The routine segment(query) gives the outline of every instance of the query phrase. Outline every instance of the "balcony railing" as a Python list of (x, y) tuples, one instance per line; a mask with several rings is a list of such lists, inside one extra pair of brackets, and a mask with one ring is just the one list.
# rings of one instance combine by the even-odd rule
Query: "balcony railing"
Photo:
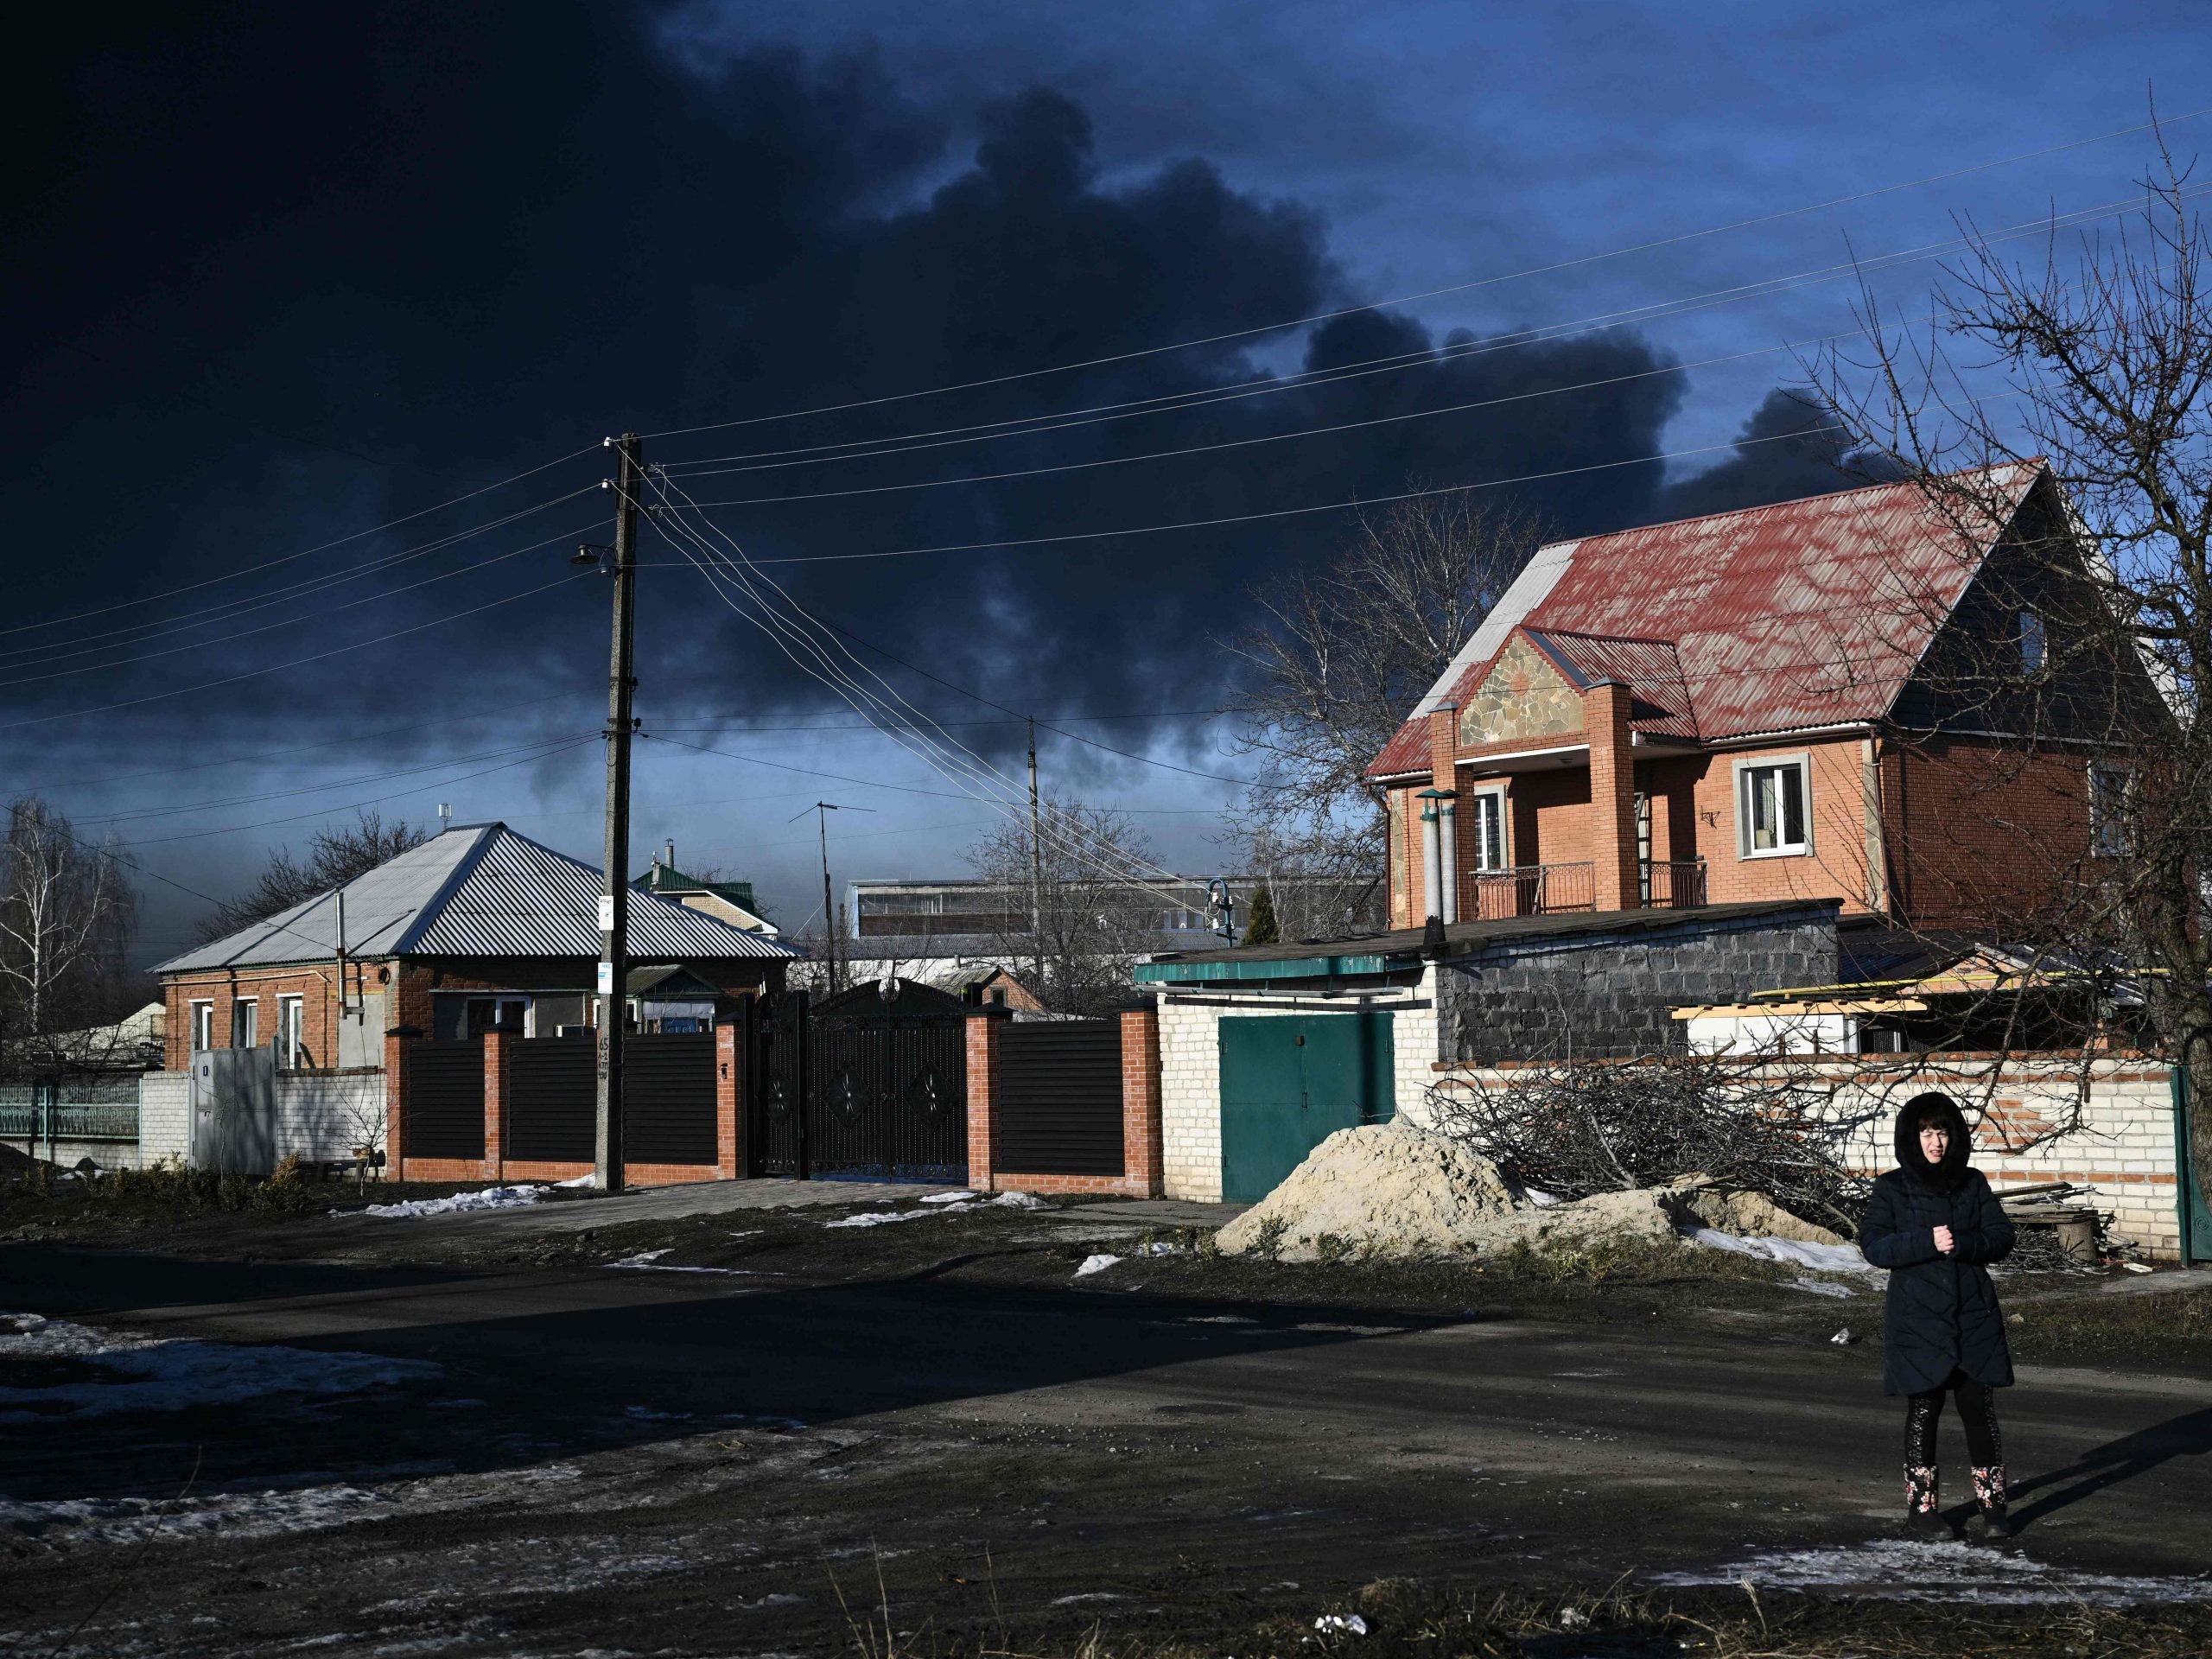
[(1462, 914), (1471, 920), (1595, 910), (1594, 863), (1586, 861), (1515, 867), (1475, 874), (1469, 877), (1472, 891), (1463, 893)]
[(1673, 908), (1700, 906), (1707, 903), (1707, 868), (1703, 858), (1677, 861), (1643, 861), (1640, 865), (1640, 897), (1643, 908)]

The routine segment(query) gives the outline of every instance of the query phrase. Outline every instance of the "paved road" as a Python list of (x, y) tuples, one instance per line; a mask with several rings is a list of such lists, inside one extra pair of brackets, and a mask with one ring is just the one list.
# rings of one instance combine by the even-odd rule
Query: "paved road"
[[(1781, 1582), (1868, 1571), (2096, 1584), (2078, 1575), (2199, 1575), (2212, 1559), (2212, 1411), (2204, 1379), (2046, 1369), (2004, 1397), (2008, 1448), (2028, 1529), (2008, 1567), (1984, 1551), (1908, 1562), (1869, 1548), (1896, 1510), (1897, 1418), (1867, 1345), (1810, 1347), (1719, 1330), (1402, 1319), (1154, 1300), (1138, 1288), (1021, 1294), (926, 1276), (889, 1284), (809, 1285), (762, 1276), (594, 1269), (490, 1275), (172, 1262), (0, 1248), (8, 1303), (110, 1329), (378, 1356), (420, 1372), (336, 1400), (289, 1395), (149, 1413), (54, 1415), (0, 1446), (0, 1484), (31, 1536), (0, 1586), (0, 1626), (48, 1634), (86, 1618), (89, 1651), (254, 1652), (312, 1640), (341, 1656), (436, 1639), (444, 1651), (818, 1651), (844, 1642), (836, 1587), (874, 1599), (879, 1572), (896, 1628), (980, 1629), (991, 1620), (1116, 1618), (1168, 1606), (1197, 1621), (1323, 1603), (1332, 1587), (1396, 1573), (1547, 1581), (1745, 1571)], [(149, 1548), (133, 1497), (170, 1498), (192, 1480)]]

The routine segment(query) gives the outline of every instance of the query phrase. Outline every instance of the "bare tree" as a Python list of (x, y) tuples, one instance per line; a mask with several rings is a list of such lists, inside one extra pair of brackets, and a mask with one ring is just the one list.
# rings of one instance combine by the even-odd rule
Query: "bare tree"
[[(2008, 936), (2035, 963), (2093, 979), (2140, 969), (2158, 1033), (2177, 1058), (2212, 1077), (2212, 930), (2205, 927), (2205, 853), (2212, 845), (2212, 298), (2189, 172), (2164, 144), (2139, 218), (2116, 238), (2063, 248), (2055, 231), (2038, 261), (2015, 264), (1968, 227), (1969, 253), (1947, 274), (1924, 335), (1889, 327), (1870, 296), (1863, 302), (1871, 353), (1831, 356), (1815, 371), (1825, 394), (1860, 440), (1891, 455), (1965, 549), (2012, 526), (1979, 596), (1985, 620), (1933, 669), (1923, 738), (1934, 748), (1969, 728), (1980, 741), (1961, 771), (1959, 823), (1987, 838), (1976, 817), (1974, 767), (1987, 801), (2009, 800), (1998, 829), (2016, 850), (1994, 874), (1967, 874), (1952, 907)], [(2015, 513), (2021, 474), (2040, 466), (2056, 486)], [(2197, 1166), (2212, 1169), (2212, 1114), (2197, 1115)]]
[(16, 1054), (25, 1059), (60, 1058), (54, 1041), (60, 1034), (94, 1026), (123, 1012), (113, 1004), (129, 980), (125, 958), (139, 903), (112, 849), (91, 847), (75, 836), (68, 820), (34, 796), (10, 804), (6, 841), (0, 847), (0, 1023)]
[[(1260, 774), (1236, 823), (1255, 869), (1304, 882), (1279, 882), (1274, 894), (1286, 937), (1337, 936), (1379, 925), (1385, 908), (1386, 815), (1363, 774), (1414, 705), (1442, 673), (1543, 538), (1535, 514), (1513, 502), (1450, 496), (1398, 504), (1361, 520), (1337, 559), (1319, 569), (1296, 572), (1253, 593), (1259, 626), (1223, 643), (1250, 666), (1249, 683), (1240, 706), (1239, 752), (1258, 758)], [(1332, 914), (1300, 914), (1307, 895), (1319, 895)]]
[(222, 906), (201, 924), (197, 932), (201, 942), (216, 938), (302, 904), (341, 885), (429, 840), (430, 833), (400, 818), (387, 824), (375, 810), (359, 811), (354, 824), (316, 831), (309, 839), (307, 860), (296, 861), (287, 846), (276, 849), (251, 889), (240, 899)]
[(1123, 813), (1049, 797), (1041, 805), (1034, 917), (1032, 912), (1032, 840), (1027, 818), (1007, 822), (967, 849), (967, 861), (995, 895), (989, 907), (997, 918), (992, 948), (1011, 963), (1041, 964), (1043, 982), (1031, 988), (1049, 1011), (1084, 1015), (1112, 1007), (1128, 996), (1131, 969), (1138, 956), (1155, 948), (1169, 896), (1146, 885), (1142, 874), (1150, 859), (1150, 843)]

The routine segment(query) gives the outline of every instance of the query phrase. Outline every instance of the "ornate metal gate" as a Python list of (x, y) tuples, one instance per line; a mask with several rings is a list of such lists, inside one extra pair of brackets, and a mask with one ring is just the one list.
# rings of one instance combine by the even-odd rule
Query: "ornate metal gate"
[(907, 987), (888, 1005), (868, 986), (813, 1004), (803, 992), (753, 1003), (748, 1010), (747, 1173), (785, 1177), (959, 1182), (966, 1174), (966, 1074), (964, 1015), (956, 999), (920, 987)]

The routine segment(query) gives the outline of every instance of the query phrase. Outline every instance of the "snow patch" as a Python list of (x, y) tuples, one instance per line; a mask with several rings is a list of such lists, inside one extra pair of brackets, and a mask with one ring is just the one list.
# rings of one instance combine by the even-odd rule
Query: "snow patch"
[(365, 1214), (388, 1218), (414, 1218), (438, 1215), (509, 1209), (535, 1204), (548, 1187), (537, 1185), (491, 1187), (471, 1192), (458, 1193), (439, 1199), (408, 1200), (388, 1205), (366, 1206)]
[(442, 1369), (433, 1362), (389, 1358), (372, 1354), (146, 1338), (102, 1331), (30, 1314), (1, 1315), (14, 1329), (0, 1332), (0, 1361), (58, 1358), (80, 1361), (106, 1374), (90, 1380), (36, 1387), (0, 1387), (0, 1423), (49, 1421), (64, 1414), (86, 1417), (129, 1411), (166, 1411), (230, 1403), (276, 1394), (345, 1395), (439, 1376)]
[(1044, 1200), (1025, 1192), (1006, 1192), (990, 1199), (977, 1201), (974, 1193), (935, 1195), (923, 1198), (920, 1203), (936, 1207), (904, 1211), (882, 1210), (857, 1213), (823, 1224), (827, 1228), (868, 1227), (967, 1212), (986, 1208), (1033, 1210), (1049, 1207)]
[(249, 1539), (336, 1527), (368, 1516), (392, 1501), (389, 1495), (340, 1483), (294, 1491), (265, 1490), (181, 1499), (93, 1498), (19, 1503), (0, 1497), (0, 1522), (33, 1537), (60, 1533), (83, 1541), (127, 1543), (141, 1541), (151, 1531), (165, 1537), (188, 1538), (219, 1532), (228, 1538)]
[(1744, 1237), (1711, 1228), (1698, 1228), (1688, 1235), (1694, 1243), (1704, 1246), (1826, 1272), (1872, 1277), (1884, 1273), (1867, 1262), (1855, 1244), (1828, 1244), (1772, 1236)]
[(1314, 1629), (1319, 1631), (1344, 1633), (1363, 1637), (1368, 1634), (1368, 1626), (1363, 1617), (1356, 1613), (1351, 1615), (1325, 1614), (1317, 1618), (1314, 1623)]
[(1102, 1272), (1122, 1260), (1118, 1255), (1099, 1253), (1088, 1255), (1075, 1271), (1075, 1277), (1083, 1277)]
[(1857, 1547), (1763, 1552), (1721, 1569), (1657, 1575), (1656, 1582), (1671, 1586), (1755, 1584), (1796, 1591), (1841, 1590), (1887, 1599), (1963, 1601), (1991, 1605), (2059, 1605), (2084, 1602), (2109, 1606), (2167, 1601), (2212, 1602), (2212, 1576), (2147, 1578), (2072, 1572), (2020, 1555), (1953, 1541), (1937, 1543), (1885, 1539)]

